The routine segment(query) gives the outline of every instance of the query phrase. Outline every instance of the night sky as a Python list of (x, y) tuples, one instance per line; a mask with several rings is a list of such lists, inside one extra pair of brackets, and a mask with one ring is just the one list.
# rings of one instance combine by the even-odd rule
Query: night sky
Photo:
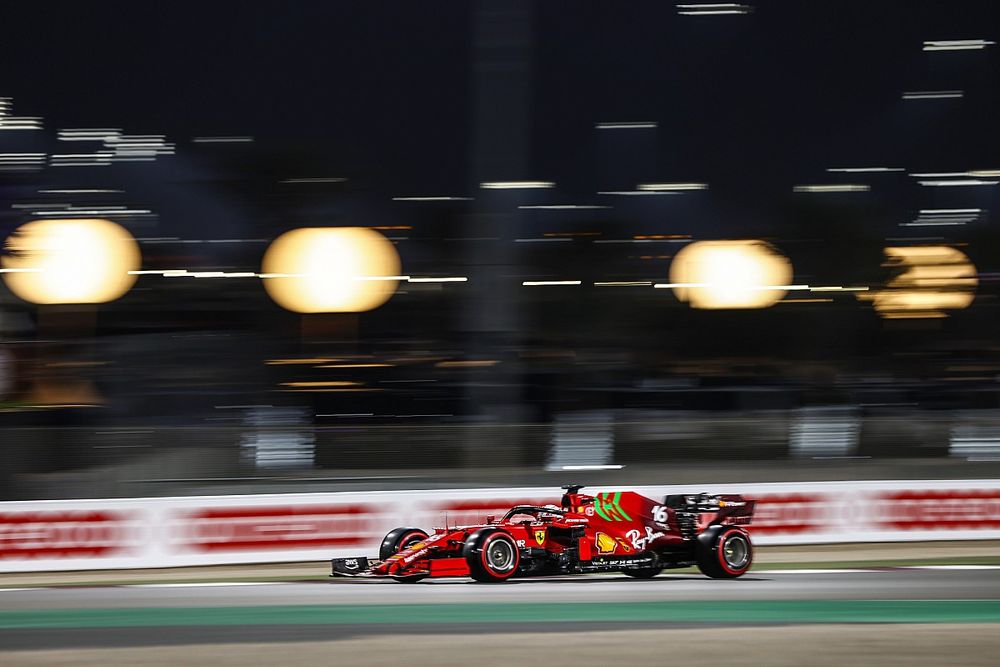
[[(879, 165), (945, 171), (998, 166), (998, 49), (932, 53), (920, 51), (923, 39), (996, 38), (1000, 7), (996, 2), (756, 2), (749, 16), (679, 17), (672, 2), (536, 2), (531, 55), (531, 173), (523, 177), (556, 180), (567, 194), (587, 196), (631, 178), (707, 181), (733, 201), (786, 194), (794, 183), (823, 181), (825, 167)], [(136, 133), (164, 133), (181, 145), (198, 135), (253, 135), (261, 146), (297, 147), (323, 157), (332, 171), (344, 170), (392, 193), (454, 194), (467, 189), (474, 47), (471, 26), (476, 8), (505, 3), (450, 2), (210, 3), (8, 3), (1, 25), (0, 93), (14, 98), (16, 114), (45, 116), (46, 128), (119, 126)], [(655, 120), (660, 129), (630, 138), (598, 136), (593, 123), (610, 120)], [(901, 101), (903, 90), (964, 89), (963, 100)], [(636, 141), (618, 150), (606, 143)]]
[[(48, 168), (28, 175), (0, 174), (0, 232), (11, 232), (24, 218), (9, 206), (44, 187), (123, 187), (127, 205), (154, 210), (157, 227), (134, 230), (137, 235), (191, 238), (272, 238), (284, 229), (305, 224), (414, 225), (410, 243), (399, 246), (406, 265), (448, 273), (488, 259), (434, 243), (470, 233), (469, 211), (517, 213), (517, 204), (600, 204), (614, 208), (596, 211), (530, 212), (502, 224), (509, 237), (594, 229), (608, 237), (658, 233), (689, 234), (696, 238), (757, 236), (777, 242), (806, 280), (878, 280), (880, 251), (887, 239), (932, 234), (940, 240), (965, 242), (988, 231), (998, 187), (920, 187), (911, 173), (1000, 169), (1000, 70), (997, 45), (966, 51), (923, 52), (925, 39), (998, 39), (1000, 4), (993, 2), (756, 2), (746, 16), (681, 16), (670, 2), (548, 2), (169, 3), (19, 3), (5, 7), (1, 27), (0, 96), (13, 98), (13, 114), (44, 117), (44, 132), (0, 132), (0, 151), (95, 150), (54, 140), (57, 128), (118, 127), (131, 134), (162, 134), (177, 146), (177, 155), (105, 168)], [(921, 208), (981, 208), (979, 220), (962, 227), (903, 228)], [(678, 196), (608, 197), (597, 192), (634, 189), (639, 182), (707, 182), (708, 189)], [(554, 189), (494, 195), (475, 186), (489, 177), (555, 181)], [(793, 194), (795, 184), (867, 184), (870, 193)], [(573, 268), (563, 255), (529, 252), (518, 258), (556, 274)], [(405, 205), (390, 200), (393, 196), (475, 196), (464, 205)], [(512, 57), (525, 64), (508, 93), (491, 78)], [(284, 178), (348, 177), (344, 186), (288, 188)], [(982, 271), (994, 268), (993, 243), (976, 242), (968, 252)], [(903, 100), (904, 91), (962, 90), (961, 99)], [(491, 149), (516, 153), (513, 172), (491, 174)], [(212, 145), (192, 144), (194, 136), (253, 136), (253, 144)], [(599, 130), (596, 122), (653, 121), (656, 129)], [(208, 261), (250, 266), (260, 259), (256, 247), (242, 258), (212, 256)], [(828, 167), (903, 168), (889, 173), (827, 173)], [(515, 36), (521, 48), (503, 51), (490, 41), (498, 35)], [(801, 241), (832, 244), (837, 262), (815, 245), (803, 255)], [(475, 133), (484, 129), (493, 142), (484, 150)], [(491, 32), (493, 17), (510, 24)]]

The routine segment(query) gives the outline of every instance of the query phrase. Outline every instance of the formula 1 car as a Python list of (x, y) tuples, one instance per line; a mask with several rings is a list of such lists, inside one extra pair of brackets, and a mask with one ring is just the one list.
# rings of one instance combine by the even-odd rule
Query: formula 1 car
[(581, 485), (567, 485), (560, 506), (517, 505), (511, 508), (502, 518), (488, 517), (485, 525), (436, 529), (432, 535), (418, 528), (402, 527), (390, 531), (382, 541), (378, 558), (332, 558), (332, 576), (365, 576), (388, 577), (403, 582), (414, 582), (429, 577), (470, 577), (481, 582), (501, 582), (517, 576), (611, 572), (616, 571), (635, 578), (652, 578), (664, 569), (696, 565), (705, 575), (715, 578), (734, 578), (743, 575), (751, 567), (753, 550), (749, 534), (744, 526), (750, 524), (756, 502), (737, 495), (688, 494), (667, 496), (660, 502), (633, 492), (608, 492), (591, 496), (580, 493)]

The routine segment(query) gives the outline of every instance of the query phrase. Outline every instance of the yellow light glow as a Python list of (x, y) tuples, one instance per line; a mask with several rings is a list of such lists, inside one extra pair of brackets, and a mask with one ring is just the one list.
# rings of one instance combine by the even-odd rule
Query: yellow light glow
[(276, 303), (289, 310), (301, 313), (336, 312), (359, 312), (371, 310), (385, 303), (395, 293), (401, 267), (399, 257), (393, 244), (380, 233), (366, 228), (353, 227), (349, 228), (299, 228), (283, 234), (270, 245), (263, 258), (262, 275), (267, 292)]
[(730, 240), (726, 241), (701, 241), (688, 245), (677, 254), (670, 267), (670, 278), (675, 295), (695, 308), (710, 309), (766, 308), (781, 300), (787, 292), (792, 276), (792, 264), (775, 249), (765, 242), (757, 240)]
[(888, 247), (883, 250), (888, 260), (887, 266), (902, 269), (900, 273), (888, 281), (885, 288), (858, 295), (859, 299), (871, 301), (881, 316), (888, 319), (935, 318), (946, 317), (944, 309), (964, 309), (972, 303), (978, 283), (976, 268), (965, 253), (949, 246), (912, 246), (908, 247)]
[(7, 239), (5, 256), (0, 259), (4, 279), (8, 287), (20, 298), (36, 304), (71, 304), (108, 302), (123, 296), (132, 286), (138, 277), (129, 273), (140, 268), (141, 254), (137, 243), (129, 232), (115, 223), (101, 219), (46, 219), (29, 222), (20, 227)]

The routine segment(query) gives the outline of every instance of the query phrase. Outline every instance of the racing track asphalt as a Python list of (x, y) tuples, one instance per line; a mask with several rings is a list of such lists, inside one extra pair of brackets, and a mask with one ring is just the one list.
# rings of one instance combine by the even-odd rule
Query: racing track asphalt
[[(117, 646), (300, 641), (370, 635), (444, 632), (481, 633), (558, 630), (560, 620), (573, 620), (573, 630), (650, 627), (683, 627), (693, 623), (684, 616), (684, 609), (698, 610), (696, 621), (705, 622), (728, 602), (747, 610), (745, 622), (737, 613), (726, 622), (740, 624), (826, 623), (834, 617), (849, 622), (881, 622), (880, 614), (887, 613), (886, 620), (904, 622), (978, 622), (967, 613), (984, 613), (980, 621), (1000, 621), (1000, 569), (889, 569), (869, 571), (753, 572), (738, 580), (712, 580), (696, 575), (666, 573), (652, 580), (634, 580), (618, 575), (519, 580), (498, 585), (476, 584), (465, 579), (429, 581), (407, 584), (378, 580), (333, 580), (329, 583), (291, 583), (224, 585), (187, 584), (0, 590), (0, 650), (94, 646)], [(539, 619), (519, 620), (515, 611), (538, 605), (552, 610), (551, 625)], [(642, 607), (656, 611), (658, 620), (642, 620)], [(406, 605), (419, 615), (421, 608), (428, 618), (408, 620)], [(453, 609), (453, 617), (437, 614), (445, 620), (433, 621), (436, 611)], [(491, 618), (476, 610), (490, 610)]]

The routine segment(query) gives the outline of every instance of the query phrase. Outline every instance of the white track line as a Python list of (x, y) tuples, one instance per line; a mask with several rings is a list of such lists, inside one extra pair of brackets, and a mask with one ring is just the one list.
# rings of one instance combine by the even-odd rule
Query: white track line
[(0, 588), (0, 592), (20, 591), (24, 591), (43, 590), (46, 588), (44, 587), (20, 587), (16, 588)]
[(963, 570), (995, 570), (1000, 569), (1000, 565), (938, 565), (894, 566), (890, 564), (882, 566), (852, 569), (836, 568), (825, 569), (821, 568), (797, 569), (763, 569), (755, 570), (751, 568), (750, 573), (766, 574), (848, 574), (906, 570), (938, 570), (942, 571)]
[(177, 588), (200, 587), (221, 587), (244, 586), (255, 586), (278, 585), (297, 582), (290, 582), (272, 581), (270, 582), (202, 582), (180, 583), (131, 584), (124, 585), (123, 587), (136, 588)]
[(754, 570), (752, 567), (748, 574), (793, 574), (848, 574), (874, 572), (879, 570), (875, 569), (782, 569), (768, 569)]
[(904, 569), (925, 570), (995, 570), (1000, 569), (1000, 565), (979, 565), (972, 564), (968, 565), (942, 565), (920, 566), (903, 566)]

